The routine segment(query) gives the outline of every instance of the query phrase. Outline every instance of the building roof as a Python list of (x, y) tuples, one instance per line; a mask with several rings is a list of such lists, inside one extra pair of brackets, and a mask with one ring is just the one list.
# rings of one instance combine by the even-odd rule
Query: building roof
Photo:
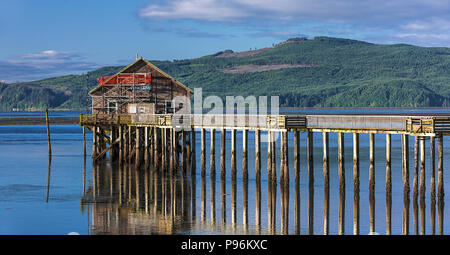
[[(150, 62), (141, 57), (142, 58), (140, 58), (136, 60), (132, 63), (114, 75), (108, 78), (104, 83), (106, 84), (107, 82), (115, 77), (120, 74), (129, 69), (140, 62), (142, 62), (142, 61), (147, 65), (148, 65), (153, 68), (161, 74), (166, 77), (170, 79), (177, 84), (185, 89), (191, 93), (192, 93), (192, 90), (187, 87), (187, 86), (176, 80), (172, 77), (154, 65)], [(90, 91), (89, 90), (89, 94), (91, 94), (97, 90), (102, 86), (100, 85), (98, 85)]]

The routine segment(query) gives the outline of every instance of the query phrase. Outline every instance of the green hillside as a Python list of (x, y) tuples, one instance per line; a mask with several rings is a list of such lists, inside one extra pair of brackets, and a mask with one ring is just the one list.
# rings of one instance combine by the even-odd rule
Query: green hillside
[[(432, 107), (450, 106), (450, 48), (422, 47), (403, 44), (382, 45), (346, 39), (323, 37), (317, 37), (310, 40), (294, 38), (270, 48), (241, 56), (221, 57), (234, 52), (229, 50), (200, 58), (173, 61), (151, 61), (157, 66), (191, 88), (202, 87), (204, 96), (212, 94), (220, 96), (279, 95), (281, 106), (316, 107), (324, 106), (345, 107)], [(87, 101), (86, 75), (71, 75), (37, 81), (8, 85), (0, 84), (0, 110), (10, 110), (14, 108), (44, 107), (57, 108), (77, 108), (84, 107)], [(276, 66), (281, 64), (296, 65), (302, 64), (306, 67), (285, 68), (267, 71), (231, 73), (226, 70), (239, 69), (244, 66), (255, 68), (262, 66)], [(114, 74), (123, 67), (104, 67), (89, 73), (89, 89), (96, 85), (96, 77)]]

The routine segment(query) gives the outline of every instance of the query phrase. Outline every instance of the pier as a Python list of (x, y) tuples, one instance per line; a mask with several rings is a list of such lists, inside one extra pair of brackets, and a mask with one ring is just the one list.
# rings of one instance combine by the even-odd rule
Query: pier
[[(261, 171), (267, 171), (269, 182), (268, 190), (272, 194), (278, 183), (289, 190), (289, 172), (295, 171), (295, 184), (299, 184), (300, 146), (300, 136), (306, 136), (308, 184), (310, 189), (308, 203), (310, 217), (308, 222), (311, 233), (313, 228), (314, 186), (318, 180), (314, 180), (314, 171), (323, 171), (324, 205), (323, 234), (329, 233), (329, 206), (329, 133), (337, 133), (338, 138), (339, 218), (338, 234), (345, 233), (344, 224), (346, 175), (344, 150), (346, 146), (351, 146), (353, 153), (353, 167), (354, 209), (353, 234), (359, 234), (359, 191), (360, 187), (359, 144), (359, 136), (364, 133), (369, 134), (369, 197), (370, 229), (373, 233), (375, 229), (375, 170), (374, 158), (375, 154), (374, 134), (384, 134), (386, 138), (386, 167), (382, 171), (386, 171), (386, 234), (391, 234), (391, 220), (392, 188), (391, 173), (391, 146), (401, 147), (403, 190), (405, 209), (403, 213), (403, 234), (409, 233), (410, 161), (409, 143), (414, 141), (414, 168), (411, 174), (413, 178), (413, 204), (424, 201), (426, 188), (425, 173), (430, 173), (430, 194), (432, 203), (438, 202), (441, 207), (444, 199), (443, 136), (450, 135), (450, 116), (323, 115), (244, 115), (198, 114), (81, 114), (80, 125), (93, 131), (93, 148), (92, 157), (95, 162), (108, 158), (113, 162), (125, 163), (138, 169), (143, 167), (149, 171), (173, 178), (190, 175), (194, 178), (197, 174), (195, 158), (197, 152), (196, 139), (200, 139), (200, 174), (203, 180), (206, 175), (206, 132), (210, 132), (210, 178), (215, 180), (216, 170), (216, 156), (220, 157), (219, 171), (222, 182), (226, 175), (227, 165), (230, 165), (232, 186), (231, 194), (232, 222), (236, 222), (236, 183), (238, 167), (242, 170), (243, 190), (247, 194), (246, 185), (248, 181), (248, 132), (254, 132), (255, 150), (255, 179), (260, 181)], [(313, 133), (322, 133), (323, 165), (319, 166), (314, 164)], [(261, 142), (267, 142), (267, 169), (261, 169)], [(282, 200), (280, 221), (286, 222), (288, 201)], [(289, 165), (288, 155), (291, 147), (294, 147), (294, 165)], [(269, 209), (274, 210), (276, 197), (267, 197)], [(201, 186), (202, 207), (206, 209), (205, 187)], [(430, 153), (430, 169), (425, 170), (425, 153)], [(244, 198), (243, 225), (247, 225), (246, 217), (248, 209)], [(392, 144), (392, 136), (401, 136), (401, 144)], [(231, 139), (231, 148), (226, 148), (225, 138), (229, 135)], [(344, 133), (352, 134), (352, 142), (344, 140)], [(275, 228), (275, 219), (269, 216), (269, 227)], [(242, 132), (242, 142), (236, 140), (236, 132)], [(242, 157), (242, 167), (237, 166), (236, 157)], [(425, 142), (430, 142), (430, 152), (425, 151)], [(257, 197), (257, 207), (261, 208), (261, 196)], [(294, 138), (291, 146), (288, 137), (291, 132)], [(437, 141), (437, 177), (435, 166), (436, 148)], [(237, 146), (241, 146), (242, 155), (237, 155)], [(220, 145), (216, 145), (216, 135), (220, 135)], [(226, 153), (231, 153), (231, 161), (227, 162)], [(214, 218), (215, 203), (210, 206)], [(439, 213), (439, 224), (443, 220)], [(296, 208), (300, 205), (296, 198)], [(121, 186), (126, 186), (131, 184), (122, 183)], [(225, 193), (223, 185), (221, 192)], [(202, 214), (206, 213), (202, 208)]]

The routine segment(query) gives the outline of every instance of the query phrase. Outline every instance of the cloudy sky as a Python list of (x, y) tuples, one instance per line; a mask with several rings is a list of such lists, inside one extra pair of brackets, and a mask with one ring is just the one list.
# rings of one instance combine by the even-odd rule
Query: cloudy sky
[(384, 44), (397, 43), (405, 43), (423, 46), (441, 46), (450, 47), (450, 0), (392, 0), (388, 1), (370, 0), (278, 0), (274, 1), (264, 0), (136, 0), (132, 1), (114, 0), (53, 0), (18, 0), (12, 1), (0, 0), (0, 81), (12, 82), (38, 79), (60, 75), (85, 72), (106, 65), (126, 65), (135, 58), (136, 53), (150, 60), (168, 60), (198, 57), (226, 49), (238, 51), (264, 47), (297, 36), (329, 36), (355, 39)]

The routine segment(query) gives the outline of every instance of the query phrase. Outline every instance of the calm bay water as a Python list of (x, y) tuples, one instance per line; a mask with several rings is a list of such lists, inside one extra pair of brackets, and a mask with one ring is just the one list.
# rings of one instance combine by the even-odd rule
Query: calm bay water
[[(300, 207), (300, 221), (297, 227), (295, 205), (296, 193), (295, 178), (293, 170), (293, 133), (289, 137), (289, 158), (290, 174), (289, 197), (284, 201), (280, 183), (276, 187), (275, 231), (268, 225), (269, 217), (267, 199), (269, 191), (267, 179), (267, 144), (263, 141), (261, 157), (262, 168), (261, 187), (256, 186), (254, 163), (254, 133), (249, 131), (249, 178), (246, 184), (242, 178), (242, 134), (237, 132), (237, 182), (232, 184), (230, 173), (230, 133), (227, 132), (227, 177), (224, 183), (220, 178), (220, 133), (216, 133), (216, 177), (211, 180), (209, 166), (210, 155), (206, 155), (207, 175), (203, 180), (200, 176), (200, 134), (197, 132), (197, 174), (195, 178), (178, 176), (174, 182), (143, 169), (138, 170), (126, 165), (111, 164), (107, 161), (94, 166), (90, 157), (92, 147), (91, 133), (87, 133), (87, 157), (84, 161), (83, 151), (82, 128), (78, 126), (55, 126), (51, 127), (53, 157), (49, 168), (46, 131), (45, 126), (0, 126), (0, 234), (67, 234), (71, 232), (82, 234), (137, 234), (180, 233), (185, 234), (282, 233), (281, 214), (281, 205), (289, 201), (287, 229), (287, 234), (305, 234), (309, 233), (308, 216), (309, 193), (306, 160), (306, 134), (301, 132)], [(375, 138), (376, 151), (375, 156), (376, 191), (375, 198), (375, 232), (384, 234), (386, 230), (385, 183), (385, 135), (377, 134)], [(401, 174), (401, 135), (392, 135), (392, 234), (402, 234), (403, 186)], [(369, 204), (368, 177), (369, 135), (360, 134), (360, 234), (369, 234)], [(322, 135), (314, 134), (315, 171), (313, 229), (314, 234), (322, 234), (323, 218)], [(330, 234), (336, 234), (338, 229), (339, 191), (337, 169), (337, 134), (330, 132), (330, 216), (329, 220)], [(345, 234), (352, 234), (353, 222), (352, 135), (345, 134), (346, 197), (345, 202)], [(311, 114), (334, 113), (375, 113), (448, 112), (447, 108), (439, 111), (435, 109), (415, 110), (391, 109), (358, 110), (344, 109), (335, 110), (300, 109), (285, 111)], [(429, 139), (426, 143), (426, 178), (425, 229), (427, 234), (431, 233), (430, 202)], [(450, 177), (446, 170), (450, 168), (450, 137), (444, 137), (444, 184), (446, 194), (450, 194)], [(409, 221), (411, 235), (415, 229), (414, 203), (412, 198), (413, 154), (414, 139), (410, 137), (410, 169), (411, 197)], [(449, 204), (447, 195), (445, 199), (443, 226), (444, 234), (449, 234), (448, 219)], [(261, 226), (256, 225), (257, 190), (261, 193)], [(247, 199), (248, 224), (244, 224), (244, 199), (247, 187)], [(233, 194), (236, 194), (236, 224), (233, 224)], [(120, 193), (117, 183), (128, 184)], [(278, 147), (277, 152), (278, 178), (279, 172), (280, 154)], [(209, 132), (207, 132), (206, 149), (209, 153)], [(226, 214), (224, 223), (222, 212), (223, 200)], [(12, 116), (26, 113), (1, 113)], [(73, 112), (63, 113), (52, 113), (73, 115), (80, 114)], [(419, 215), (417, 225), (423, 224)], [(225, 194), (220, 193), (224, 184)], [(436, 232), (438, 223), (436, 212)]]

